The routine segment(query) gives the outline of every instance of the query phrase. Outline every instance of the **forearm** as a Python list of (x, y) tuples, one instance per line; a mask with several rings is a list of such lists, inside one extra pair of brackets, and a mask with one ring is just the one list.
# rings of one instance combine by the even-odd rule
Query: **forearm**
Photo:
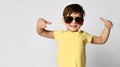
[(106, 43), (107, 39), (108, 40), (110, 33), (111, 28), (109, 28), (105, 27), (102, 32), (100, 37), (101, 39), (101, 43)]
[(100, 19), (105, 23), (105, 27), (102, 32), (100, 36), (93, 36), (91, 43), (96, 44), (102, 44), (106, 43), (107, 39), (108, 40), (110, 33), (111, 29), (113, 26), (112, 22), (108, 20), (101, 18)]
[(37, 33), (41, 36), (48, 38), (54, 39), (54, 36), (53, 31), (47, 30), (43, 28), (38, 28), (37, 31)]

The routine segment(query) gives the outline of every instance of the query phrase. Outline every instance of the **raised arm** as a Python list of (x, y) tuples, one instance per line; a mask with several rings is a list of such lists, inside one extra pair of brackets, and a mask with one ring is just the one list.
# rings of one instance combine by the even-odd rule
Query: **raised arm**
[(54, 36), (53, 31), (47, 30), (45, 29), (47, 24), (50, 25), (48, 24), (52, 24), (51, 23), (42, 18), (40, 18), (39, 20), (38, 18), (37, 24), (37, 28), (36, 26), (37, 33), (41, 36), (48, 38), (54, 39)]
[(103, 18), (100, 18), (102, 22), (103, 21), (105, 25), (105, 27), (102, 32), (100, 36), (93, 36), (93, 38), (91, 42), (91, 43), (96, 44), (102, 44), (106, 43), (107, 39), (108, 40), (111, 29), (113, 26), (112, 22)]

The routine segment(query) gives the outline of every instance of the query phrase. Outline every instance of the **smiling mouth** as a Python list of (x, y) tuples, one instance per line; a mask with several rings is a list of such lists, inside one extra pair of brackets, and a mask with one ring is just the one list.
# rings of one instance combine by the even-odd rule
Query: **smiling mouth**
[(70, 27), (75, 28), (78, 26), (76, 25), (69, 25)]

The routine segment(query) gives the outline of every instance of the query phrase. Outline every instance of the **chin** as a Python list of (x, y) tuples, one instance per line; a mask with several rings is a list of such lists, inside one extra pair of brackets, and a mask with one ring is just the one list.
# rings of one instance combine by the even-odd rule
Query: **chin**
[(73, 26), (68, 26), (67, 28), (69, 31), (76, 32), (80, 29), (80, 26), (75, 26), (77, 27)]
[(77, 32), (79, 30), (74, 30), (71, 32)]
[(76, 32), (79, 30), (77, 29), (69, 29), (69, 31)]

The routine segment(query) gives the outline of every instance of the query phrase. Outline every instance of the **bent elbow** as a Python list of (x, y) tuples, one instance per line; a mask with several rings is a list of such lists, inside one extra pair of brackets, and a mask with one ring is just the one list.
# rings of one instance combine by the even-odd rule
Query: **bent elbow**
[(108, 41), (105, 40), (101, 40), (101, 43), (99, 43), (103, 45)]

